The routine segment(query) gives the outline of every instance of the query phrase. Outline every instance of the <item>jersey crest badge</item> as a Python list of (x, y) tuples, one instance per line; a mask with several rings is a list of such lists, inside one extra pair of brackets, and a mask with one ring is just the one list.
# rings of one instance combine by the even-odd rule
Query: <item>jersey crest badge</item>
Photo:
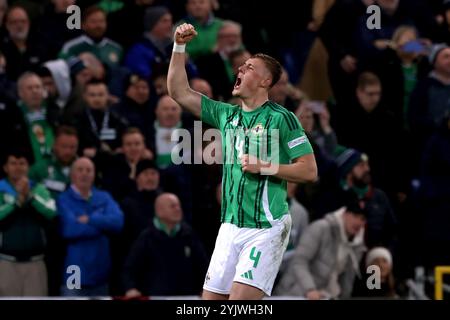
[(257, 135), (261, 135), (263, 133), (264, 129), (263, 125), (261, 124), (263, 123), (259, 123), (254, 127), (253, 127), (251, 131), (253, 133), (251, 134)]

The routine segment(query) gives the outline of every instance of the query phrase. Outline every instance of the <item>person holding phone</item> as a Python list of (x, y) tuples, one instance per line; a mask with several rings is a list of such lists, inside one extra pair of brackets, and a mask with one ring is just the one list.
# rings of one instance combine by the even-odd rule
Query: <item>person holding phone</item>
[(429, 50), (429, 45), (428, 41), (418, 38), (418, 33), (417, 29), (411, 26), (404, 25), (397, 28), (388, 44), (387, 48), (381, 53), (380, 59), (374, 60), (369, 69), (378, 75), (383, 85), (384, 95), (383, 99), (389, 111), (393, 113), (399, 126), (408, 129), (406, 118), (411, 94), (418, 81), (425, 76), (427, 68), (427, 63), (423, 57), (427, 55)]
[(299, 119), (305, 131), (315, 143), (328, 158), (332, 159), (333, 155), (338, 143), (336, 135), (330, 124), (330, 114), (324, 101), (310, 101), (304, 100), (298, 107), (295, 113)]

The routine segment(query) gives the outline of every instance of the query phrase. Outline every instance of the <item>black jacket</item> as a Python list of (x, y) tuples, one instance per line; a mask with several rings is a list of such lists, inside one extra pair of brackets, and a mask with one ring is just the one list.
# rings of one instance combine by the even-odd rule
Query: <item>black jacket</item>
[[(379, 76), (383, 89), (382, 98), (385, 106), (389, 106), (389, 110), (393, 113), (396, 119), (403, 124), (406, 119), (406, 115), (404, 112), (404, 104), (405, 92), (404, 88), (405, 80), (402, 68), (402, 63), (395, 51), (391, 49), (387, 49), (379, 55), (379, 59), (373, 60), (368, 68)], [(417, 61), (417, 80), (419, 81), (427, 76), (430, 68), (426, 58)]]
[(44, 62), (48, 60), (48, 57), (46, 49), (43, 44), (38, 41), (40, 40), (30, 34), (27, 44), (26, 52), (21, 52), (8, 36), (5, 37), (0, 45), (0, 49), (4, 55), (7, 62), (6, 67), (6, 73), (11, 80), (17, 80), (20, 75), (26, 71), (36, 71), (39, 66)]
[(45, 7), (43, 15), (39, 19), (37, 25), (39, 32), (39, 42), (45, 44), (48, 54), (49, 59), (56, 59), (59, 52), (66, 42), (81, 35), (82, 34), (81, 30), (75, 29), (68, 29), (67, 22), (70, 15), (65, 12), (59, 13), (55, 12), (54, 4), (50, 4)]
[(133, 100), (125, 96), (122, 101), (118, 104), (113, 106), (113, 110), (122, 117), (127, 120), (130, 127), (138, 127), (145, 137), (147, 146), (150, 147), (149, 141), (152, 141), (152, 136), (155, 117), (155, 105), (153, 101), (149, 101), (142, 105), (138, 104)]
[(174, 237), (170, 237), (165, 233), (157, 229), (152, 225), (140, 235), (134, 244), (126, 262), (123, 276), (124, 286), (126, 290), (136, 288), (144, 295), (200, 295), (203, 282), (207, 268), (208, 260), (204, 250), (203, 245), (188, 225), (182, 223), (181, 228)]
[(430, 240), (450, 242), (450, 236), (448, 231), (450, 227), (450, 217), (448, 213), (450, 212), (450, 146), (450, 130), (445, 125), (432, 136), (426, 145), (423, 155), (422, 162), (420, 194), (423, 198), (424, 226), (426, 239)]
[[(409, 115), (410, 126), (412, 131), (420, 134), (423, 138), (428, 139), (440, 125), (445, 115), (445, 113), (450, 111), (450, 85), (445, 85), (434, 77), (430, 75), (418, 83), (410, 98)], [(429, 98), (433, 98), (432, 94), (436, 94), (437, 92), (446, 93), (446, 98), (433, 101)]]
[(35, 255), (41, 255), (45, 253), (47, 245), (47, 231), (52, 225), (53, 218), (56, 216), (56, 206), (48, 190), (42, 185), (33, 186), (30, 182), (30, 199), (21, 206), (17, 206), (17, 197), (10, 192), (12, 187), (7, 179), (3, 179), (0, 183), (0, 253), (12, 256), (21, 261), (25, 261)]
[[(15, 102), (5, 97), (0, 92), (0, 161), (3, 163), (9, 150), (19, 147), (25, 152), (30, 160), (33, 161), (33, 154), (27, 128), (21, 110), (16, 106)], [(0, 170), (0, 177), (3, 177), (3, 170)]]
[(402, 142), (403, 136), (401, 125), (390, 111), (386, 111), (387, 107), (380, 105), (370, 113), (366, 112), (357, 102), (352, 107), (347, 110), (339, 110), (338, 119), (336, 130), (339, 143), (347, 147), (353, 148), (368, 155), (373, 179), (374, 185), (386, 191), (398, 191), (402, 188), (408, 172), (403, 164), (401, 159), (403, 146)]
[(131, 245), (138, 237), (152, 222), (154, 215), (154, 204), (157, 196), (162, 193), (161, 188), (153, 191), (134, 191), (121, 202), (121, 206), (124, 213), (125, 221), (123, 232), (123, 236), (128, 240)]
[(100, 148), (102, 142), (106, 143), (109, 147), (113, 150), (121, 146), (121, 136), (128, 124), (119, 116), (111, 110), (108, 124), (108, 128), (115, 130), (115, 137), (112, 139), (101, 139), (100, 134), (105, 113), (104, 111), (96, 110), (91, 110), (91, 113), (97, 128), (97, 133), (91, 124), (86, 107), (78, 117), (78, 121), (75, 123), (79, 134), (79, 138), (80, 142), (79, 149), (82, 150), (86, 148)]
[(319, 35), (323, 42), (330, 56), (330, 61), (337, 64), (344, 56), (349, 55), (356, 57), (356, 47), (354, 41), (353, 35), (356, 29), (359, 17), (365, 13), (366, 8), (362, 1), (346, 0), (337, 1), (330, 9), (326, 15), (323, 23), (319, 31)]
[(115, 155), (111, 155), (100, 157), (96, 157), (96, 165), (100, 168), (98, 168), (101, 187), (107, 191), (110, 192), (114, 199), (120, 201), (132, 192), (136, 187), (135, 179), (130, 179), (131, 168), (128, 162), (127, 162), (124, 154), (117, 154)]

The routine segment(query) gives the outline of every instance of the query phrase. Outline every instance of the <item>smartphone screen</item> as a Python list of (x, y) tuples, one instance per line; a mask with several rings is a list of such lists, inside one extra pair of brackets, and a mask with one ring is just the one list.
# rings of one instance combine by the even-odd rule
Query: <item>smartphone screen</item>
[(402, 51), (409, 53), (420, 53), (425, 51), (426, 47), (418, 40), (414, 40), (408, 42), (402, 46)]

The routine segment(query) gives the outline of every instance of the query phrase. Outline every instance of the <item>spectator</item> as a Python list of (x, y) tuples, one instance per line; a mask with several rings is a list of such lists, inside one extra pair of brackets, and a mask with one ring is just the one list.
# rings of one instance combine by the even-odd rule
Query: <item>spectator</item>
[(289, 73), (289, 78), (292, 83), (296, 84), (314, 100), (329, 100), (332, 96), (331, 88), (328, 77), (327, 62), (329, 59), (322, 40), (317, 35), (330, 8), (335, 4), (336, 0), (312, 0), (311, 20), (306, 27), (306, 29), (297, 33), (295, 41), (292, 46), (294, 48), (286, 50), (285, 57), (285, 65)]
[(124, 213), (124, 227), (122, 233), (111, 239), (111, 244), (113, 257), (112, 286), (115, 290), (117, 294), (123, 294), (122, 273), (125, 260), (130, 251), (132, 245), (138, 237), (148, 226), (154, 217), (154, 206), (156, 197), (162, 192), (159, 186), (160, 177), (159, 172), (154, 162), (148, 159), (144, 159), (139, 161), (136, 167), (136, 175), (135, 184), (128, 193), (126, 197), (121, 203), (121, 207)]
[(47, 99), (58, 106), (62, 111), (65, 107), (70, 97), (72, 88), (71, 85), (70, 70), (68, 65), (63, 59), (57, 59), (59, 60), (48, 61), (42, 66), (38, 73), (43, 83), (47, 95)]
[(4, 24), (4, 18), (8, 9), (8, 4), (7, 0), (0, 0), (0, 39), (2, 39), (5, 37), (6, 33), (5, 27)]
[(367, 219), (366, 234), (366, 245), (370, 248), (377, 246), (385, 246), (395, 253), (397, 242), (397, 219), (391, 207), (390, 202), (385, 193), (372, 185), (372, 177), (367, 155), (361, 153), (353, 149), (343, 149), (336, 152), (339, 154), (336, 159), (339, 175), (339, 182), (341, 191), (335, 190), (335, 196), (339, 197), (343, 190), (344, 191), (350, 190), (357, 194), (358, 198), (366, 202)]
[(151, 129), (155, 119), (154, 108), (154, 100), (150, 91), (149, 85), (146, 79), (136, 74), (131, 74), (127, 79), (124, 87), (125, 91), (125, 96), (121, 101), (121, 102), (113, 107), (118, 114), (128, 121), (129, 126), (136, 127), (141, 131), (147, 141), (151, 139), (150, 135)]
[(210, 0), (187, 0), (186, 7), (187, 16), (176, 24), (179, 25), (186, 23), (193, 25), (198, 34), (197, 37), (192, 40), (187, 47), (186, 50), (189, 55), (194, 61), (201, 56), (212, 53), (217, 44), (218, 34), (223, 22), (222, 20), (214, 16), (213, 12), (212, 1)]
[[(63, 285), (61, 291), (61, 296), (109, 296), (108, 283), (111, 265), (110, 260), (108, 233), (118, 233), (123, 228), (123, 215), (118, 205), (108, 193), (93, 187), (95, 172), (94, 164), (87, 158), (79, 158), (73, 163), (70, 174), (71, 182), (70, 188), (59, 196), (57, 203), (59, 212), (61, 216), (61, 235), (68, 242), (65, 260), (65, 270), (71, 265), (77, 265), (82, 270), (81, 289), (72, 290)], [(67, 284), (68, 273), (64, 272), (63, 284)]]
[(419, 79), (423, 78), (429, 66), (424, 64), (427, 60), (422, 58), (426, 50), (426, 45), (419, 42), (417, 31), (413, 26), (401, 26), (396, 29), (389, 45), (380, 55), (379, 59), (373, 61), (371, 69), (379, 76), (382, 85), (384, 105), (388, 107), (390, 112), (394, 115), (396, 120), (401, 123), (403, 127), (407, 128), (407, 120), (408, 108), (411, 94)]
[(231, 64), (233, 71), (234, 76), (236, 77), (239, 73), (239, 69), (251, 56), (250, 52), (244, 49), (239, 49), (234, 51), (229, 54), (229, 60)]
[(126, 123), (115, 113), (111, 111), (108, 101), (108, 88), (104, 82), (97, 80), (90, 80), (85, 86), (83, 96), (86, 106), (82, 113), (77, 120), (77, 129), (80, 136), (80, 149), (83, 155), (93, 158), (97, 155), (97, 152), (109, 154), (114, 153), (121, 144), (121, 136), (126, 127)]
[(287, 72), (283, 67), (283, 71), (279, 81), (270, 89), (269, 94), (269, 98), (276, 103), (286, 107), (289, 111), (295, 112), (295, 110), (301, 101), (303, 97), (303, 93), (299, 89), (294, 87), (289, 81)]
[(353, 94), (352, 89), (356, 83), (356, 72), (360, 67), (360, 63), (356, 44), (353, 36), (358, 28), (358, 21), (361, 16), (366, 17), (366, 10), (368, 6), (374, 4), (374, 0), (349, 0), (345, 1), (336, 1), (326, 15), (319, 31), (319, 35), (328, 52), (328, 74), (334, 97), (338, 104), (342, 103), (344, 104), (348, 102)]
[(127, 298), (135, 298), (140, 296), (163, 295), (200, 295), (204, 276), (208, 261), (202, 244), (189, 226), (182, 222), (183, 214), (179, 200), (174, 194), (164, 193), (157, 197), (155, 204), (155, 217), (149, 226), (135, 242), (126, 262), (123, 275)]
[(60, 194), (65, 191), (69, 183), (69, 175), (70, 167), (77, 156), (78, 144), (78, 136), (76, 131), (74, 128), (66, 126), (60, 126), (56, 131), (52, 155), (37, 162), (32, 166), (29, 172), (29, 176), (31, 180), (39, 183), (43, 183), (52, 194), (55, 199)]
[(444, 44), (440, 44), (433, 47), (429, 56), (429, 61), (433, 68), (430, 74), (418, 84), (411, 96), (409, 110), (409, 117), (411, 129), (415, 135), (419, 140), (417, 140), (421, 146), (440, 125), (445, 115), (450, 109), (450, 47)]
[(154, 74), (152, 77), (152, 84), (155, 90), (156, 96), (161, 97), (168, 94), (167, 81), (167, 69), (162, 72), (157, 73), (159, 74)]
[(7, 61), (3, 53), (0, 50), (0, 92), (2, 93), (2, 97), (10, 102), (18, 100), (17, 99), (17, 90), (16, 83), (10, 79), (6, 72)]
[(2, 239), (0, 246), (0, 296), (48, 296), (47, 272), (44, 260), (47, 243), (45, 233), (52, 220), (57, 215), (55, 203), (47, 189), (42, 184), (35, 184), (27, 178), (29, 163), (25, 155), (17, 150), (8, 153), (3, 167), (7, 178), (0, 181), (0, 232)]
[[(243, 48), (241, 32), (241, 25), (233, 21), (229, 21), (227, 20), (222, 23), (218, 32), (217, 39), (217, 43), (214, 49), (214, 52), (208, 53), (198, 57), (196, 61), (199, 70), (199, 74), (210, 83), (214, 91), (220, 100), (228, 100), (231, 96), (231, 92), (236, 78), (236, 74), (233, 70), (230, 59), (230, 55), (232, 52)], [(195, 46), (194, 41), (191, 43)]]
[(381, 10), (381, 14), (380, 18), (383, 22), (383, 28), (370, 30), (367, 26), (367, 15), (362, 15), (359, 19), (355, 40), (357, 48), (357, 53), (363, 66), (368, 61), (377, 58), (380, 52), (378, 45), (381, 40), (391, 39), (396, 29), (402, 25), (408, 25), (415, 26), (418, 30), (421, 37), (425, 37), (432, 40), (438, 35), (438, 27), (433, 15), (432, 10), (422, 1), (379, 0), (375, 1)]
[[(173, 46), (172, 31), (173, 26), (171, 13), (166, 7), (160, 6), (146, 8), (144, 19), (144, 33), (142, 39), (132, 46), (128, 52), (125, 61), (125, 65), (134, 73), (136, 73), (145, 78), (149, 81), (157, 75), (166, 74), (170, 60)], [(195, 66), (191, 62), (187, 61), (188, 72), (190, 77), (197, 76), (197, 71)]]
[(138, 162), (143, 159), (153, 159), (153, 154), (146, 147), (145, 142), (145, 138), (138, 128), (130, 127), (122, 135), (122, 153), (119, 153), (110, 158), (104, 165), (102, 172), (104, 188), (111, 193), (114, 198), (119, 201), (121, 200), (133, 191), (135, 187), (135, 183), (137, 167)]
[[(181, 117), (182, 111), (181, 107), (169, 96), (162, 96), (158, 102), (155, 110), (156, 118), (154, 129), (155, 130), (153, 136), (155, 140), (154, 145), (155, 155), (155, 159), (158, 167), (162, 169), (169, 167), (172, 163), (171, 153), (173, 148), (177, 145), (178, 141), (172, 141), (171, 137), (177, 129), (182, 127)], [(183, 155), (183, 157), (188, 157), (191, 155)]]
[(55, 59), (64, 43), (76, 37), (80, 36), (81, 31), (77, 29), (68, 29), (67, 24), (68, 19), (67, 8), (72, 5), (75, 5), (76, 0), (52, 0), (49, 4), (45, 6), (44, 11), (38, 22), (38, 28), (40, 32), (39, 34), (48, 51), (50, 59)]
[[(5, 159), (11, 146), (21, 146), (28, 159), (33, 159), (32, 148), (29, 139), (29, 135), (21, 110), (17, 108), (16, 103), (4, 96), (4, 92), (0, 92), (0, 159)], [(0, 170), (0, 178), (4, 177), (2, 170)]]
[[(356, 97), (351, 105), (346, 106), (342, 105), (337, 105), (336, 116), (338, 120), (336, 124), (336, 131), (340, 144), (359, 150), (367, 154), (370, 160), (370, 164), (373, 174), (373, 183), (380, 188), (392, 195), (400, 191), (404, 190), (410, 170), (408, 168), (406, 159), (407, 149), (400, 122), (396, 120), (389, 107), (382, 105), (382, 97), (383, 93), (380, 79), (372, 73), (364, 72), (359, 76), (356, 91)], [(383, 154), (391, 155), (388, 160)], [(380, 131), (380, 123), (384, 128)], [(380, 139), (385, 142), (380, 144)], [(405, 160), (406, 164), (402, 163)]]
[(45, 156), (50, 155), (54, 140), (54, 135), (53, 128), (58, 125), (59, 113), (58, 108), (54, 105), (50, 104), (46, 105), (44, 98), (44, 88), (41, 80), (35, 73), (27, 72), (20, 76), (18, 80), (18, 94), (20, 99), (17, 104), (23, 115), (24, 127), (28, 134), (34, 157), (34, 161), (39, 161)]
[[(192, 219), (192, 226), (199, 236), (206, 249), (208, 256), (212, 255), (214, 249), (216, 236), (220, 227), (221, 205), (221, 199), (222, 191), (221, 184), (222, 174), (221, 161), (214, 162), (214, 159), (222, 159), (222, 145), (220, 140), (215, 140), (211, 141), (205, 141), (195, 149), (195, 154), (203, 161), (200, 165), (191, 166), (192, 176), (196, 178), (192, 180), (192, 191), (189, 196), (192, 200), (192, 212), (210, 212), (206, 215), (201, 215), (193, 214)], [(203, 130), (205, 130), (206, 124), (203, 124)]]
[(440, 34), (439, 41), (442, 42), (446, 42), (450, 47), (450, 1), (448, 0), (444, 0), (442, 4), (442, 22), (440, 28), (441, 33)]
[(380, 272), (380, 288), (369, 289), (367, 285), (368, 276), (374, 274), (371, 272), (363, 272), (364, 276), (361, 280), (356, 282), (353, 294), (354, 297), (377, 298), (398, 298), (396, 291), (396, 285), (393, 273), (393, 259), (391, 254), (388, 249), (381, 247), (375, 247), (368, 252), (365, 259), (365, 271), (371, 266), (375, 266), (379, 268)]
[(211, 86), (208, 81), (201, 78), (195, 78), (190, 81), (190, 86), (193, 90), (198, 92), (212, 99), (213, 97), (213, 90)]
[(322, 219), (313, 223), (306, 229), (301, 238), (290, 264), (277, 289), (277, 294), (301, 296), (311, 300), (315, 300), (327, 298), (350, 298), (354, 280), (356, 275), (360, 276), (359, 263), (365, 250), (364, 241), (364, 227), (366, 220), (366, 211), (364, 203), (360, 203), (355, 197), (346, 196), (345, 206), (334, 212), (328, 214)]
[(3, 40), (1, 47), (7, 62), (6, 69), (6, 73), (11, 80), (17, 80), (20, 75), (26, 71), (34, 71), (42, 62), (46, 61), (46, 52), (42, 45), (30, 32), (30, 21), (27, 13), (21, 6), (13, 6), (8, 11), (5, 18), (6, 27), (8, 34)]
[(103, 79), (105, 74), (105, 69), (99, 60), (92, 54), (88, 52), (84, 52), (77, 57), (68, 58), (67, 63), (69, 67), (72, 86), (71, 93), (63, 113), (64, 122), (69, 123), (74, 123), (74, 117), (83, 112), (84, 108), (83, 94), (86, 83), (94, 79)]
[(287, 194), (288, 198), (289, 210), (292, 220), (292, 225), (291, 230), (289, 236), (289, 240), (285, 254), (284, 253), (282, 264), (281, 264), (279, 273), (280, 273), (279, 277), (285, 272), (297, 247), (302, 234), (306, 229), (309, 223), (309, 214), (305, 207), (295, 198), (298, 188), (298, 184), (290, 182), (288, 182), (287, 187)]
[(450, 256), (449, 251), (444, 248), (448, 248), (450, 241), (449, 233), (447, 231), (450, 226), (450, 220), (448, 214), (450, 207), (450, 188), (448, 183), (450, 176), (450, 111), (444, 119), (441, 127), (432, 136), (427, 143), (422, 153), (421, 172), (421, 185), (418, 191), (418, 195), (421, 199), (421, 203), (420, 207), (422, 215), (421, 223), (423, 235), (423, 241), (421, 241), (424, 265), (432, 272), (437, 265), (450, 265)]
[(125, 224), (123, 234), (123, 239), (128, 245), (128, 250), (131, 245), (138, 237), (141, 232), (148, 227), (154, 216), (154, 206), (156, 197), (163, 192), (160, 186), (160, 175), (158, 169), (153, 161), (148, 159), (144, 159), (139, 161), (136, 167), (136, 188), (122, 201), (122, 206), (125, 216)]
[(309, 216), (308, 212), (304, 206), (296, 199), (296, 195), (298, 188), (298, 184), (290, 182), (288, 182), (287, 189), (288, 202), (289, 206), (289, 210), (291, 214), (292, 220), (292, 226), (290, 234), (290, 239), (287, 250), (296, 248), (302, 234), (307, 227), (309, 223)]
[[(146, 9), (155, 1), (153, 0), (132, 0), (130, 1), (125, 1), (124, 6), (121, 10), (108, 14), (108, 35), (113, 39), (122, 45), (123, 48), (128, 49), (133, 43), (137, 42), (144, 31), (144, 17)], [(126, 28), (122, 27), (126, 25)]]
[(303, 101), (296, 110), (296, 114), (300, 121), (305, 131), (312, 139), (316, 145), (320, 148), (322, 152), (328, 159), (332, 159), (337, 146), (337, 138), (335, 133), (330, 124), (330, 114), (325, 103), (316, 101)]
[[(60, 194), (66, 190), (69, 184), (69, 175), (70, 167), (77, 156), (78, 144), (78, 138), (76, 130), (73, 127), (59, 126), (56, 131), (52, 155), (44, 158), (32, 166), (29, 172), (29, 178), (33, 181), (44, 184), (51, 193), (55, 200)], [(49, 240), (48, 253), (46, 256), (46, 263), (49, 274), (61, 274), (64, 262), (65, 247), (65, 243), (61, 240), (57, 226), (60, 224), (58, 218), (49, 230), (47, 236)], [(49, 295), (59, 296), (61, 281), (60, 277), (53, 276), (49, 278)]]
[[(183, 149), (180, 155), (181, 159), (181, 163), (175, 165), (172, 160), (172, 151), (180, 142), (184, 138), (181, 130), (186, 127), (186, 121), (182, 120), (182, 108), (168, 95), (160, 98), (155, 111), (156, 117), (155, 123), (153, 127), (154, 131), (152, 134), (153, 140), (151, 144), (155, 154), (155, 161), (158, 167), (161, 171), (162, 179), (162, 186), (165, 191), (172, 192), (178, 195), (182, 201), (184, 213), (187, 222), (191, 222), (192, 189), (191, 182), (192, 182), (190, 168), (184, 164), (192, 163), (192, 155), (190, 150)], [(194, 136), (190, 130), (190, 137)]]
[[(105, 67), (99, 59), (93, 54), (89, 52), (84, 52), (80, 54), (79, 53), (78, 58), (81, 59), (85, 67), (90, 71), (91, 77), (95, 79), (102, 80), (106, 79), (106, 69)], [(85, 82), (87, 82), (85, 78)]]
[(107, 28), (106, 14), (103, 10), (96, 6), (92, 6), (83, 11), (82, 20), (82, 28), (84, 34), (76, 38), (65, 43), (59, 55), (60, 58), (67, 59), (71, 57), (76, 56), (84, 52), (89, 52), (95, 55), (100, 61), (111, 69), (118, 66), (122, 58), (123, 52), (122, 47), (118, 44), (105, 36)]

